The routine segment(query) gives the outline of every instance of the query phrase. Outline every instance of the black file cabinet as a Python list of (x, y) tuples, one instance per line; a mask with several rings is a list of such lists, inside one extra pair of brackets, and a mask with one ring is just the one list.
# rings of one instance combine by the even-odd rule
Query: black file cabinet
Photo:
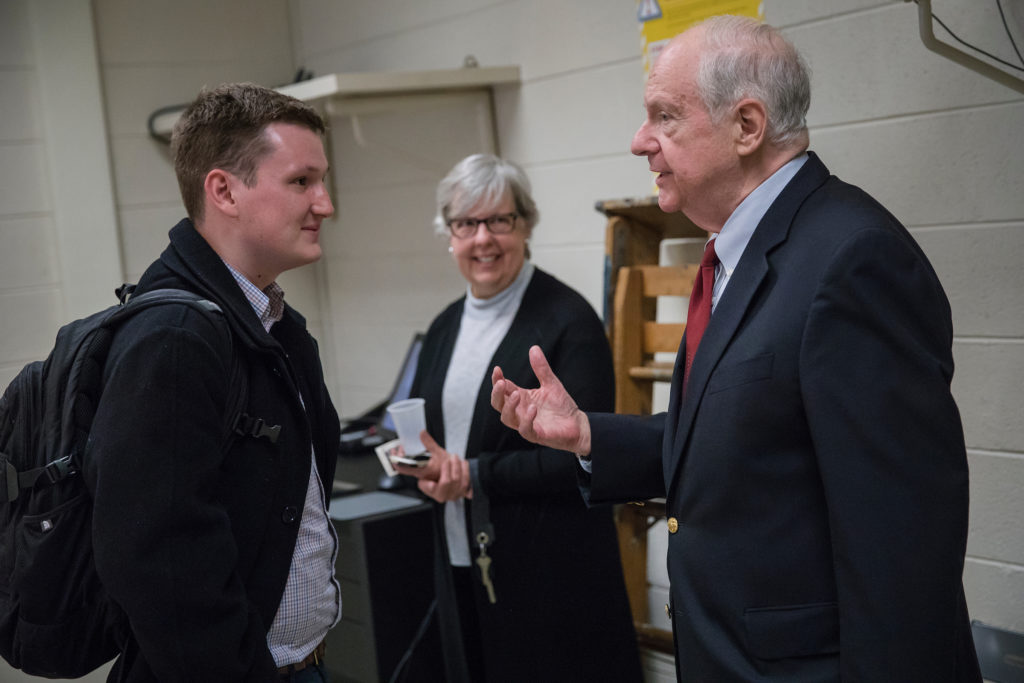
[(336, 571), (342, 594), (342, 620), (327, 636), (326, 664), (333, 683), (370, 683), (387, 682), (412, 641), (433, 599), (433, 540), (431, 505), (419, 499), (387, 492), (371, 492), (337, 498), (331, 501), (330, 516), (338, 533), (339, 543)]

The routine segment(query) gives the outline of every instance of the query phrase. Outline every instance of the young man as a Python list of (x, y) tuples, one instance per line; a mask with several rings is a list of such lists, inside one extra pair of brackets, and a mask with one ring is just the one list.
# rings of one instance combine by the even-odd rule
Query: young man
[(707, 275), (693, 291), (687, 331), (675, 367), (668, 412), (650, 417), (586, 414), (579, 411), (536, 348), (529, 353), (541, 388), (523, 391), (494, 370), (492, 404), (525, 437), (581, 456), (584, 496), (595, 503), (666, 496), (669, 534), (668, 567), (678, 678), (683, 681), (980, 681), (962, 585), (968, 509), (968, 473), (961, 422), (950, 391), (952, 327), (948, 302), (926, 257), (902, 225), (863, 191), (837, 180), (808, 148), (809, 76), (796, 50), (775, 29), (741, 17), (718, 17), (685, 32), (671, 43), (652, 70), (645, 92), (646, 118), (631, 146), (657, 173), (661, 209), (682, 212), (714, 236), (706, 249)]
[[(325, 126), (317, 111), (300, 101), (252, 84), (233, 84), (201, 92), (175, 125), (172, 144), (176, 172), (188, 216), (170, 231), (170, 245), (142, 276), (136, 293), (171, 287), (193, 291), (221, 306), (227, 326), (186, 306), (156, 306), (132, 318), (115, 336), (104, 374), (105, 385), (85, 459), (87, 481), (94, 498), (94, 540), (97, 569), (107, 590), (128, 616), (131, 633), (109, 679), (113, 681), (269, 681), (320, 675), (324, 635), (340, 618), (341, 596), (333, 571), (338, 542), (325, 511), (336, 462), (339, 422), (325, 385), (317, 345), (275, 281), (283, 271), (312, 263), (320, 257), (319, 228), (334, 211), (325, 183), (328, 166), (321, 138)], [(228, 432), (225, 422), (239, 413), (246, 428)], [(244, 403), (233, 406), (243, 385)]]

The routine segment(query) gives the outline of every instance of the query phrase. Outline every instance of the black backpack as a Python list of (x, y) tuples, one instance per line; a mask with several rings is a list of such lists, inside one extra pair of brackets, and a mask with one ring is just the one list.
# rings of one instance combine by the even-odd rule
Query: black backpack
[[(81, 458), (102, 388), (103, 367), (117, 327), (132, 315), (152, 306), (169, 304), (188, 305), (215, 317), (228, 335), (230, 330), (219, 306), (192, 293), (173, 289), (156, 290), (130, 298), (132, 285), (116, 290), (121, 303), (62, 327), (48, 359), (28, 364), (13, 380), (0, 399), (0, 654), (9, 664), (32, 675), (53, 678), (77, 678), (118, 656), (129, 634), (127, 618), (106, 593), (95, 570), (92, 540), (92, 503), (80, 473)], [(241, 406), (245, 391), (236, 353), (232, 353), (232, 406)], [(229, 412), (226, 439), (237, 421), (237, 413)]]

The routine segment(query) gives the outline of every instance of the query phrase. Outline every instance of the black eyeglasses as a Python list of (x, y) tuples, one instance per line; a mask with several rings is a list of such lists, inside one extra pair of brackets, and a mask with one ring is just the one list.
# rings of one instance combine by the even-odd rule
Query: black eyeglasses
[(476, 234), (479, 224), (484, 223), (491, 234), (507, 234), (514, 229), (518, 214), (513, 212), (504, 214), (497, 214), (484, 218), (473, 218), (469, 217), (449, 219), (446, 223), (453, 236), (460, 239), (469, 238)]

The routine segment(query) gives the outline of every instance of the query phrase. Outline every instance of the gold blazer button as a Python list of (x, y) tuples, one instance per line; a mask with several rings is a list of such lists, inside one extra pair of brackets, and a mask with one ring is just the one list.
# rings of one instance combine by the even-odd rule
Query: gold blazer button
[(674, 517), (670, 517), (667, 521), (668, 530), (672, 535), (678, 531), (678, 520)]

